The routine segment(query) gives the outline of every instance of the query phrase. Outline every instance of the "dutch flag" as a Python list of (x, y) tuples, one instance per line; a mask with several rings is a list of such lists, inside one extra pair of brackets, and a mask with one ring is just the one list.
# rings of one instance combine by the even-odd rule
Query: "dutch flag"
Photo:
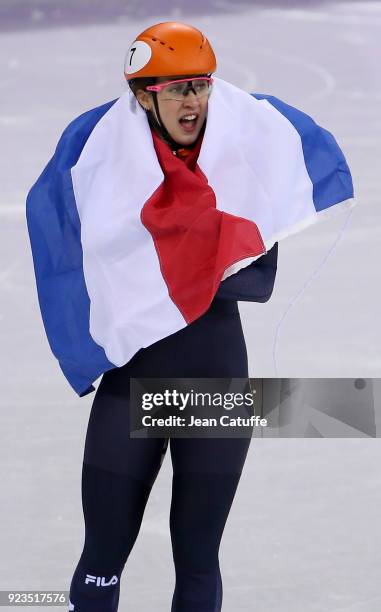
[[(93, 382), (107, 370), (126, 364), (137, 351), (185, 327), (207, 310), (222, 280), (258, 258), (280, 240), (323, 218), (340, 202), (340, 208), (353, 205), (353, 186), (350, 172), (344, 156), (334, 137), (306, 114), (272, 96), (248, 93), (217, 77), (209, 100), (207, 121), (195, 173), (183, 166), (178, 167), (178, 190), (168, 188), (171, 172), (166, 177), (160, 164), (146, 116), (129, 92), (76, 118), (64, 131), (52, 158), (28, 195), (26, 212), (40, 308), (49, 344), (67, 380), (80, 397), (94, 390)], [(184, 162), (172, 156), (173, 163), (167, 157), (168, 168)]]

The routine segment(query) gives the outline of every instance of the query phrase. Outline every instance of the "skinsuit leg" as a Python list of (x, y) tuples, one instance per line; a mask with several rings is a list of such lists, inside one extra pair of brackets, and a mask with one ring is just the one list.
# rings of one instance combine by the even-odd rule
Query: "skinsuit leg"
[(173, 468), (172, 499), (170, 514), (170, 527), (176, 575), (176, 583), (171, 612), (220, 612), (222, 604), (222, 583), (218, 555), (221, 538), (242, 471), (251, 439), (239, 438), (195, 438), (191, 439), (170, 438)]
[(149, 494), (158, 473), (165, 451), (166, 439), (129, 439), (129, 397), (118, 395), (118, 386), (113, 383), (117, 369), (103, 377), (97, 390), (89, 418), (82, 471), (82, 503), (85, 526), (85, 539), (83, 550), (70, 585), (70, 609), (74, 612), (117, 612), (120, 591), (120, 579), (124, 566), (138, 535)]

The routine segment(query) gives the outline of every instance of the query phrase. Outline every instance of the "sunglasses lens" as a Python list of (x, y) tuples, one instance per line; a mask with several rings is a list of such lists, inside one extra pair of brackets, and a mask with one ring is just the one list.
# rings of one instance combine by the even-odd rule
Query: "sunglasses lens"
[(207, 79), (199, 79), (201, 80), (188, 81), (186, 82), (172, 83), (164, 87), (161, 91), (161, 95), (162, 99), (168, 99), (177, 100), (181, 101), (183, 98), (190, 90), (195, 93), (197, 97), (201, 97), (209, 94), (211, 86)]

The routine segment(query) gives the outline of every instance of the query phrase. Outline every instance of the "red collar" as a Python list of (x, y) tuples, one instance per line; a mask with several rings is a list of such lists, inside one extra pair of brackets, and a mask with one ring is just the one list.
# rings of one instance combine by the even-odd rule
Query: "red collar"
[(175, 156), (169, 145), (159, 137), (155, 131), (151, 127), (152, 138), (153, 136), (153, 142), (158, 158), (161, 163), (164, 158), (168, 158), (168, 152), (176, 159), (176, 158), (184, 162), (188, 168), (194, 171), (196, 167), (198, 157), (203, 140), (204, 130), (201, 130), (195, 145), (190, 148), (185, 147), (178, 149), (177, 154)]

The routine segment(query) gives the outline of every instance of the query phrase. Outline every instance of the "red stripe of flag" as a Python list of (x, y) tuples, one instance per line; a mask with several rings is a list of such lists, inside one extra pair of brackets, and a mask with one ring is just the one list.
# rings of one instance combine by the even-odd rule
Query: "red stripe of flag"
[(234, 263), (248, 257), (256, 256), (266, 252), (265, 246), (257, 226), (254, 222), (216, 209), (216, 198), (213, 190), (208, 184), (207, 179), (197, 164), (197, 160), (202, 141), (202, 135), (188, 156), (182, 160), (175, 156), (169, 146), (152, 131), (154, 146), (165, 178), (163, 182), (142, 207), (141, 222), (151, 234), (159, 259), (162, 275), (167, 285), (170, 297), (181, 312), (188, 324), (195, 320), (207, 310), (218, 288), (225, 269)]

